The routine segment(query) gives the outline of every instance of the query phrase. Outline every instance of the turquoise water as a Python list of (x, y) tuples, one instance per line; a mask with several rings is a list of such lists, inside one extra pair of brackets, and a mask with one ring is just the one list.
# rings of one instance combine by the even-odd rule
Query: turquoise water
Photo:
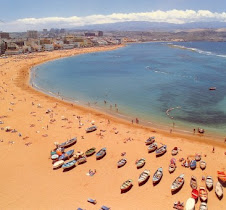
[[(213, 134), (226, 135), (226, 43), (198, 42), (193, 42), (183, 43), (152, 43), (132, 44), (122, 48), (113, 51), (93, 53), (66, 58), (53, 61), (35, 67), (32, 72), (32, 83), (37, 87), (45, 90), (54, 94), (58, 94), (74, 102), (90, 105), (112, 113), (133, 118), (139, 118), (140, 121), (164, 128), (171, 128), (174, 122), (175, 126), (174, 129), (183, 130), (190, 132), (199, 127), (206, 129), (207, 134)], [(217, 87), (216, 91), (209, 91), (209, 87)], [(166, 111), (171, 108), (167, 115)], [(106, 105), (103, 101), (107, 101)]]

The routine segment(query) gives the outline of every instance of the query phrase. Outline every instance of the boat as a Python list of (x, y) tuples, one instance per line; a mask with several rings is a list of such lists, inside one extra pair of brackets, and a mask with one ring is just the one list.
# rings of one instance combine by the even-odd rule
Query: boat
[(201, 159), (201, 155), (200, 154), (196, 154), (195, 156), (195, 160), (198, 161), (202, 160)]
[(206, 186), (208, 190), (209, 188), (209, 190), (213, 188), (213, 180), (211, 176), (207, 176), (206, 179)]
[(142, 158), (141, 159), (136, 161), (136, 165), (138, 169), (141, 168), (145, 165), (145, 160), (146, 159)]
[(199, 189), (199, 194), (200, 200), (206, 202), (208, 198), (208, 193), (205, 187), (201, 187), (201, 185)]
[(198, 132), (201, 134), (202, 134), (206, 131), (204, 129), (200, 128), (198, 128)]
[(167, 146), (165, 145), (163, 145), (163, 146), (157, 149), (156, 152), (156, 156), (160, 156), (164, 154), (164, 152), (165, 154), (167, 150)]
[(127, 160), (126, 159), (122, 159), (118, 161), (117, 166), (119, 168), (123, 166), (127, 163)]
[(210, 87), (209, 90), (216, 90), (216, 87)]
[(218, 178), (221, 182), (225, 183), (226, 181), (226, 173), (223, 171), (217, 171)]
[(174, 158), (172, 158), (170, 162), (169, 169), (169, 173), (171, 173), (175, 171), (176, 167), (176, 159)]
[(188, 210), (194, 210), (195, 208), (195, 199), (193, 198), (188, 198), (188, 200), (186, 202), (185, 209)]
[(83, 164), (83, 163), (87, 162), (86, 157), (82, 157), (78, 159), (77, 160), (78, 165), (79, 164)]
[(64, 160), (58, 160), (60, 161), (56, 161), (53, 165), (53, 169), (55, 169), (59, 168), (64, 164)]
[(192, 160), (190, 164), (190, 168), (193, 169), (197, 168), (196, 167), (196, 160)]
[(206, 202), (201, 202), (199, 210), (208, 210), (208, 207)]
[(154, 184), (158, 183), (161, 179), (163, 175), (163, 170), (161, 167), (157, 169), (153, 176), (153, 180), (152, 178), (153, 181), (153, 185)]
[(150, 170), (144, 170), (140, 175), (138, 179), (138, 184), (140, 185), (144, 183), (146, 181), (147, 181), (150, 176)]
[(101, 209), (99, 210), (110, 210), (110, 207), (104, 206), (105, 205), (101, 206)]
[(97, 203), (96, 199), (88, 198), (87, 201), (93, 204), (96, 204)]
[(59, 158), (59, 160), (65, 160), (70, 159), (71, 155), (72, 156), (74, 152), (74, 150), (70, 150), (62, 154)]
[(59, 158), (59, 155), (55, 154), (50, 157), (52, 158), (50, 159), (55, 160)]
[(152, 143), (152, 144), (148, 146), (148, 152), (151, 153), (149, 152), (154, 152), (157, 148), (157, 143), (155, 142), (156, 143)]
[(178, 154), (178, 147), (174, 147), (171, 152), (171, 153), (173, 156)]
[(184, 183), (184, 174), (182, 174), (176, 178), (172, 184), (171, 188), (171, 192), (173, 192), (177, 190), (181, 189)]
[(178, 210), (183, 210), (184, 208), (184, 203), (179, 201), (175, 202), (174, 203), (173, 209), (174, 208)]
[(62, 166), (63, 169), (68, 169), (74, 167), (76, 163), (76, 160), (72, 160), (68, 162), (65, 162)]
[(67, 140), (67, 141), (60, 144), (56, 144), (57, 147), (60, 148), (65, 148), (70, 146), (76, 143), (77, 142), (77, 138), (76, 137), (69, 140)]
[(86, 129), (86, 133), (92, 132), (96, 130), (97, 130), (97, 126), (92, 126)]
[(215, 190), (215, 192), (218, 198), (221, 198), (223, 195), (223, 188), (220, 182), (217, 182)]
[(192, 198), (197, 199), (199, 197), (199, 193), (197, 189), (193, 189), (191, 193)]
[(203, 160), (201, 160), (200, 163), (200, 167), (203, 171), (206, 167), (206, 162)]
[(98, 160), (102, 158), (106, 155), (106, 148), (102, 148), (101, 150), (97, 152), (96, 157), (97, 161)]
[(133, 181), (130, 179), (126, 181), (121, 185), (120, 190), (121, 188), (121, 192), (123, 192), (131, 188), (133, 184), (132, 185)]
[(154, 143), (155, 141), (155, 137), (153, 136), (151, 137), (149, 137), (145, 142), (146, 145), (149, 145)]
[(195, 176), (191, 176), (190, 185), (192, 189), (197, 189), (197, 180)]
[(85, 154), (87, 157), (92, 155), (96, 152), (96, 148), (94, 147), (93, 147), (89, 149), (85, 152)]

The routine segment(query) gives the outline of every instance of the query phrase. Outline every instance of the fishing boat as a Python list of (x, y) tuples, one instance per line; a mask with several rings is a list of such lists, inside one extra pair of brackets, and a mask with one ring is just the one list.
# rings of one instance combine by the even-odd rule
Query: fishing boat
[(190, 164), (190, 168), (193, 169), (197, 168), (196, 167), (196, 160), (192, 160)]
[(120, 190), (121, 188), (121, 192), (124, 192), (131, 188), (133, 184), (131, 183), (134, 182), (130, 179), (126, 181), (121, 185)]
[(174, 158), (173, 157), (170, 161), (169, 169), (169, 173), (171, 173), (175, 171), (176, 167), (176, 159)]
[(205, 187), (201, 187), (201, 185), (199, 189), (199, 194), (200, 200), (206, 202), (208, 198), (208, 193)]
[(174, 203), (173, 209), (174, 208), (178, 210), (183, 210), (184, 208), (184, 203), (179, 201), (177, 201), (175, 202)]
[(202, 134), (206, 131), (204, 129), (200, 128), (198, 128), (198, 132), (201, 134)]
[(85, 154), (87, 157), (92, 155), (96, 152), (96, 148), (94, 147), (93, 147), (89, 149), (85, 152)]
[(185, 209), (188, 210), (194, 210), (195, 208), (195, 199), (193, 198), (188, 198), (188, 200), (186, 202)]
[(118, 161), (117, 166), (119, 168), (123, 166), (127, 163), (127, 160), (126, 159), (122, 159)]
[(216, 87), (210, 87), (209, 90), (216, 90)]
[(160, 156), (164, 154), (164, 152), (165, 154), (167, 150), (167, 146), (165, 145), (163, 145), (163, 146), (157, 149), (156, 152), (156, 156)]
[(55, 160), (59, 158), (59, 155), (55, 154), (50, 157), (52, 158), (50, 159)]
[(223, 171), (217, 171), (218, 178), (221, 182), (225, 183), (226, 181), (226, 173)]
[(178, 154), (178, 147), (174, 147), (171, 152), (171, 153), (173, 156)]
[(97, 130), (97, 126), (92, 126), (86, 129), (86, 133), (89, 133), (94, 131)]
[(195, 176), (191, 176), (190, 185), (192, 189), (197, 189), (197, 180)]
[(145, 164), (145, 160), (146, 159), (142, 158), (141, 159), (136, 161), (136, 163), (137, 169), (142, 168)]
[(215, 192), (218, 198), (221, 198), (223, 195), (223, 188), (220, 182), (217, 182), (215, 190)]
[(78, 151), (73, 155), (75, 156), (73, 156), (75, 160), (77, 160), (83, 157), (84, 157), (85, 153), (84, 155), (84, 152), (80, 151)]
[(53, 165), (53, 169), (55, 169), (59, 168), (64, 164), (64, 160), (58, 160), (60, 161), (56, 161)]
[(65, 148), (71, 146), (77, 142), (77, 138), (76, 137), (69, 140), (67, 140), (67, 141), (60, 144), (55, 143), (57, 144), (55, 145), (59, 148)]
[(153, 176), (153, 184), (154, 184), (158, 183), (161, 179), (163, 175), (163, 170), (161, 167), (157, 169)]
[(201, 159), (201, 155), (200, 154), (196, 154), (195, 156), (195, 160), (198, 161), (202, 160)]
[(97, 161), (98, 160), (102, 158), (106, 155), (106, 148), (102, 148), (101, 150), (97, 152), (96, 157)]
[(73, 154), (74, 153), (74, 149), (72, 150), (70, 150), (62, 154), (59, 158), (59, 160), (65, 160), (70, 159), (70, 158)]
[(146, 182), (144, 181), (147, 181), (150, 176), (150, 170), (144, 170), (140, 175), (138, 179), (138, 184), (140, 185), (144, 183)]
[(146, 145), (149, 145), (155, 142), (155, 137), (153, 136), (151, 137), (149, 137), (145, 142)]
[(176, 178), (172, 184), (171, 188), (171, 192), (177, 191), (177, 190), (181, 189), (184, 183), (184, 174), (182, 174)]
[(101, 209), (99, 210), (110, 210), (110, 207), (104, 206), (105, 205), (101, 206)]
[(200, 163), (200, 167), (203, 171), (206, 167), (206, 162), (203, 160), (201, 160)]
[(148, 146), (148, 151), (149, 153), (154, 152), (157, 148), (157, 143), (155, 142), (156, 143), (152, 143), (152, 144)]
[(191, 193), (192, 198), (197, 199), (199, 195), (199, 193), (197, 189), (193, 189)]
[(208, 207), (206, 202), (201, 202), (199, 210), (208, 210)]
[(211, 176), (207, 176), (206, 179), (206, 186), (208, 190), (212, 189), (213, 187), (213, 180)]
[(82, 157), (78, 159), (77, 160), (78, 165), (79, 164), (83, 164), (83, 163), (87, 162), (87, 161), (86, 157)]
[(65, 162), (62, 166), (63, 169), (67, 169), (71, 168), (75, 166), (76, 160), (72, 160), (68, 162)]

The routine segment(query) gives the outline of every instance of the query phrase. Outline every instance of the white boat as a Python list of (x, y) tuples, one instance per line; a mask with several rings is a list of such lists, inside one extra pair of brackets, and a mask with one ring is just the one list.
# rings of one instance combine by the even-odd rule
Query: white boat
[(208, 210), (208, 207), (206, 202), (201, 202), (199, 210)]
[(190, 185), (192, 189), (197, 189), (197, 180), (195, 176), (191, 176)]
[(138, 179), (138, 184), (141, 185), (143, 183), (149, 178), (150, 174), (150, 170), (144, 170), (140, 175)]
[(117, 166), (119, 168), (123, 166), (127, 163), (127, 160), (126, 159), (122, 159), (118, 161)]
[(212, 189), (213, 185), (213, 180), (211, 176), (207, 176), (206, 179), (206, 185), (208, 189)]
[(199, 194), (200, 200), (206, 202), (208, 198), (208, 193), (205, 187), (200, 186), (199, 190)]
[(171, 189), (172, 193), (173, 192), (177, 190), (181, 189), (184, 183), (184, 174), (182, 174), (176, 178), (172, 184)]
[(136, 164), (138, 169), (143, 167), (145, 164), (145, 159), (143, 158), (139, 160), (136, 162)]
[(206, 167), (206, 162), (203, 160), (201, 160), (200, 163), (200, 167), (203, 171)]
[(57, 154), (55, 154), (50, 157), (52, 158), (50, 159), (55, 160), (59, 158), (59, 155)]
[(157, 143), (155, 142), (156, 143), (152, 143), (152, 144), (148, 146), (148, 151), (149, 153), (154, 152), (157, 148)]
[(121, 192), (123, 192), (131, 188), (133, 184), (131, 183), (134, 182), (130, 179), (126, 181), (121, 185), (120, 190), (121, 188)]
[(157, 169), (153, 176), (153, 184), (154, 184), (158, 183), (161, 179), (163, 175), (163, 170), (161, 167)]
[(53, 164), (53, 169), (55, 169), (59, 168), (64, 164), (64, 160), (60, 160), (56, 162)]
[(218, 198), (221, 198), (223, 195), (223, 188), (220, 182), (217, 182), (215, 190), (215, 192)]
[(194, 210), (195, 208), (195, 199), (193, 198), (189, 198), (186, 202), (185, 209), (188, 210)]

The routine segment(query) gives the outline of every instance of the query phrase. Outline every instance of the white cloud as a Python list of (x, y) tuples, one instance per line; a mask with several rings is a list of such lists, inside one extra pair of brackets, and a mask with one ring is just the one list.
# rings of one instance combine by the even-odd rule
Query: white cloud
[(40, 30), (44, 28), (69, 28), (79, 26), (89, 25), (96, 24), (111, 23), (129, 21), (139, 21), (160, 22), (175, 23), (179, 24), (200, 21), (217, 21), (226, 22), (226, 12), (220, 13), (216, 13), (206, 10), (201, 10), (197, 11), (191, 10), (173, 10), (165, 11), (157, 10), (157, 11), (138, 13), (115, 13), (108, 15), (94, 15), (82, 17), (73, 16), (71, 17), (58, 17), (36, 18), (28, 18), (20, 19), (10, 22), (4, 23), (0, 22), (0, 30), (5, 31), (24, 31), (32, 29)]

